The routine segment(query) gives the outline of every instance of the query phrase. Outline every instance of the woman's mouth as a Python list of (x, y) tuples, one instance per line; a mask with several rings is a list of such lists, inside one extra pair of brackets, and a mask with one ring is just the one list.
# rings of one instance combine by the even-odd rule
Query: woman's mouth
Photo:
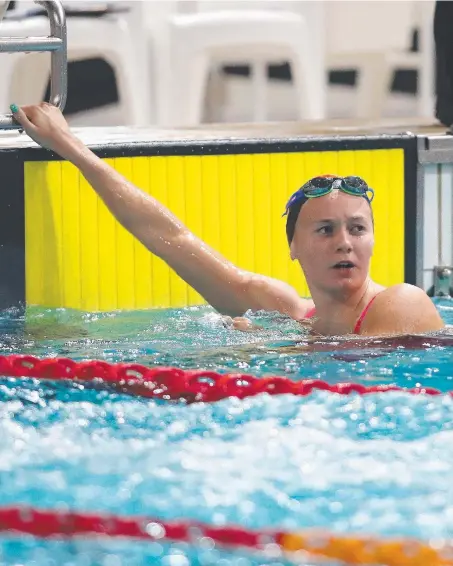
[(333, 268), (339, 270), (350, 270), (354, 268), (355, 266), (355, 264), (353, 262), (349, 261), (340, 261), (333, 265)]

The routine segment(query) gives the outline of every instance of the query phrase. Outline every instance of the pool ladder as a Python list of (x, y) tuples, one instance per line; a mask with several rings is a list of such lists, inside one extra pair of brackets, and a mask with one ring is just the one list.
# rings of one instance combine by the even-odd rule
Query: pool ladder
[[(63, 6), (59, 0), (33, 0), (46, 10), (50, 25), (50, 36), (42, 37), (0, 37), (0, 53), (35, 52), (51, 52), (50, 95), (49, 102), (63, 110), (66, 104), (67, 92), (67, 37), (66, 18)], [(19, 125), (13, 118), (12, 114), (0, 115), (0, 129), (20, 129)], [(2, 16), (6, 13), (10, 0), (0, 2), (0, 28)]]

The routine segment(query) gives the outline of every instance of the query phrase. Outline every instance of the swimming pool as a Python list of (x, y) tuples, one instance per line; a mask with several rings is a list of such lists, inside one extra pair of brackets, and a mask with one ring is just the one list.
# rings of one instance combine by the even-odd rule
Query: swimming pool
[[(241, 400), (229, 398), (214, 404), (197, 403), (186, 405), (137, 398), (79, 384), (53, 383), (21, 379), (0, 380), (0, 505), (27, 504), (40, 507), (154, 516), (165, 520), (185, 518), (218, 525), (235, 524), (256, 529), (269, 527), (287, 529), (318, 527), (341, 533), (366, 533), (384, 536), (409, 536), (427, 540), (453, 537), (453, 489), (451, 479), (453, 464), (453, 398), (446, 395), (434, 397), (397, 392), (364, 396), (340, 396), (320, 391), (306, 397), (262, 395)], [(30, 311), (26, 324), (20, 313), (9, 311), (2, 316), (1, 354), (18, 353), (111, 361), (135, 361), (148, 365), (177, 365), (183, 368), (208, 368), (224, 372), (238, 371), (258, 376), (285, 375), (293, 380), (314, 377), (331, 382), (390, 383), (412, 387), (419, 384), (447, 391), (453, 388), (453, 337), (427, 338), (410, 342), (368, 341), (361, 346), (328, 340), (310, 346), (294, 322), (275, 315), (257, 314), (253, 319), (265, 328), (257, 333), (242, 333), (226, 329), (212, 309), (202, 307), (177, 310), (106, 313), (78, 313), (61, 309)], [(204, 542), (201, 546), (116, 540), (43, 541), (27, 537), (3, 536), (0, 540), (1, 564), (157, 564), (180, 566), (188, 564), (287, 565), (285, 557), (219, 550)], [(453, 301), (435, 301), (447, 324), (453, 323)]]

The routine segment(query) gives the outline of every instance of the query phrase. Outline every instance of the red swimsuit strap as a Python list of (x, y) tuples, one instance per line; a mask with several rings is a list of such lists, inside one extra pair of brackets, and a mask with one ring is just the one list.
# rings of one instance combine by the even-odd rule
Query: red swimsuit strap
[(377, 295), (375, 295), (368, 303), (363, 310), (356, 322), (353, 333), (355, 334), (359, 334), (361, 329), (361, 326), (366, 315), (374, 300), (376, 299)]
[[(355, 334), (359, 334), (361, 329), (361, 326), (366, 315), (373, 302), (377, 296), (376, 294), (368, 303), (363, 310), (357, 320), (354, 329), (353, 333)], [(316, 312), (316, 308), (313, 307), (306, 313), (305, 318), (311, 318), (315, 316)]]
[(315, 315), (316, 311), (316, 309), (317, 308), (313, 307), (306, 313), (304, 318), (311, 318)]

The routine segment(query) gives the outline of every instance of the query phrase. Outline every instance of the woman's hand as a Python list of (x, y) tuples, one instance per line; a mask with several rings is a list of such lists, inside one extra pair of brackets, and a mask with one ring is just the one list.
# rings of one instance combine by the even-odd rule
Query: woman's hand
[(13, 104), (10, 107), (15, 120), (21, 125), (24, 130), (35, 142), (44, 147), (55, 152), (64, 157), (71, 145), (78, 145), (81, 143), (71, 132), (69, 126), (60, 110), (55, 106), (45, 102), (35, 105), (24, 106), (20, 108)]
[(250, 332), (264, 329), (260, 326), (252, 324), (252, 321), (244, 317), (236, 317), (232, 318), (228, 316), (223, 316), (223, 322), (224, 326), (237, 330), (245, 332)]

